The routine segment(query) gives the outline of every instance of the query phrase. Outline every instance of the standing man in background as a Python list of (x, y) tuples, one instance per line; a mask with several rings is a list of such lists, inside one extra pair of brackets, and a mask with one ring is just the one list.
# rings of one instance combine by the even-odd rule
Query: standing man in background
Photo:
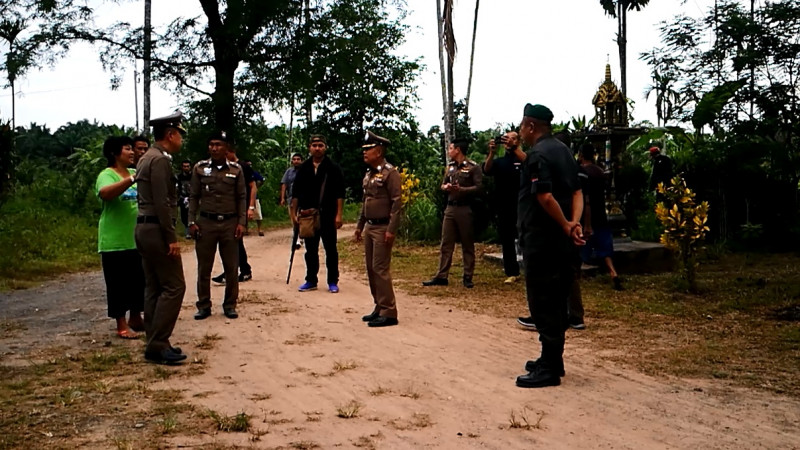
[(306, 281), (297, 289), (301, 292), (316, 290), (318, 283), (319, 261), (319, 244), (322, 240), (326, 255), (327, 280), (329, 293), (338, 293), (339, 272), (338, 265), (337, 230), (342, 227), (345, 190), (343, 174), (341, 168), (326, 155), (327, 145), (326, 136), (315, 134), (310, 137), (309, 150), (311, 157), (300, 165), (293, 184), (290, 216), (294, 226), (298, 226), (297, 218), (299, 214), (303, 215), (317, 209), (320, 217), (320, 227), (313, 237), (304, 239), (305, 245)]
[(381, 327), (398, 325), (397, 310), (390, 269), (392, 248), (400, 221), (402, 183), (400, 175), (396, 168), (385, 160), (386, 149), (391, 142), (387, 139), (368, 131), (366, 141), (362, 148), (364, 161), (370, 167), (362, 182), (363, 192), (363, 200), (361, 212), (355, 233), (355, 238), (357, 242), (363, 239), (365, 243), (365, 259), (371, 293), (375, 303), (373, 312), (361, 318), (371, 327)]
[[(504, 272), (507, 277), (504, 283), (509, 284), (517, 282), (521, 273), (517, 257), (515, 240), (517, 239), (517, 199), (519, 192), (520, 167), (526, 156), (520, 146), (518, 132), (510, 131), (499, 139), (489, 140), (489, 152), (483, 166), (483, 173), (494, 177), (495, 183), (495, 206), (497, 211), (498, 227), (498, 233), (502, 248)], [(504, 156), (495, 160), (495, 147), (502, 142), (505, 148)]]
[(292, 186), (296, 177), (296, 175), (300, 166), (303, 162), (303, 157), (298, 153), (294, 153), (291, 158), (291, 166), (285, 172), (281, 180), (280, 203), (281, 206), (287, 206), (287, 204), (291, 202), (292, 196)]
[(468, 143), (467, 139), (457, 139), (449, 144), (448, 153), (451, 161), (446, 170), (441, 189), (447, 193), (447, 204), (442, 225), (442, 237), (440, 251), (440, 262), (438, 271), (432, 279), (422, 282), (422, 286), (448, 285), (448, 278), (456, 241), (460, 239), (463, 258), (463, 285), (467, 288), (474, 288), (473, 279), (475, 260), (473, 222), (471, 204), (473, 199), (482, 191), (482, 172), (480, 167), (473, 161), (466, 158)]
[(516, 378), (517, 387), (533, 388), (559, 385), (564, 372), (563, 355), (566, 330), (568, 326), (567, 303), (574, 277), (575, 262), (578, 257), (576, 245), (584, 245), (580, 221), (583, 210), (583, 198), (578, 175), (578, 167), (570, 149), (551, 135), (553, 113), (545, 106), (526, 104), (519, 134), (525, 144), (533, 147), (528, 151), (522, 170), (518, 209), (518, 226), (526, 271), (526, 295), (541, 341), (541, 357), (526, 363), (525, 370), (529, 372)]
[[(257, 188), (253, 176), (253, 169), (246, 165), (239, 164), (239, 160), (236, 154), (235, 140), (228, 135), (225, 148), (227, 161), (234, 162), (243, 172), (246, 191), (246, 199), (247, 211), (246, 216), (247, 220), (252, 220), (255, 212), (256, 192)], [(252, 269), (248, 262), (248, 256), (243, 241), (243, 235), (237, 239), (238, 251), (238, 257), (239, 269), (238, 282), (245, 282), (252, 279)], [(226, 284), (226, 272), (223, 273), (211, 279), (216, 283), (221, 284)], [(246, 233), (247, 227), (247, 223), (246, 221), (244, 227)]]
[(230, 161), (226, 158), (230, 137), (224, 130), (209, 136), (208, 145), (210, 159), (198, 162), (191, 174), (190, 200), (189, 204), (190, 232), (196, 241), (195, 246), (198, 264), (197, 287), (198, 300), (196, 305), (198, 310), (194, 316), (195, 320), (203, 320), (211, 315), (211, 303), (210, 279), (217, 247), (222, 261), (225, 277), (225, 294), (223, 302), (223, 314), (230, 319), (238, 318), (236, 307), (239, 293), (237, 271), (238, 254), (239, 250), (237, 241), (241, 241), (246, 221), (246, 192), (243, 168), (235, 162)]
[(177, 193), (175, 179), (171, 166), (172, 156), (180, 150), (186, 130), (181, 125), (183, 117), (180, 112), (150, 121), (156, 142), (140, 159), (137, 166), (136, 178), (138, 189), (138, 214), (135, 235), (136, 244), (142, 258), (146, 281), (144, 308), (144, 317), (147, 339), (145, 359), (160, 364), (174, 364), (186, 359), (186, 355), (170, 344), (170, 338), (179, 315), (185, 291), (185, 283), (180, 251), (175, 231), (177, 203)]
[(150, 140), (143, 135), (139, 135), (133, 138), (134, 158), (134, 170), (139, 160), (150, 147)]
[(180, 209), (181, 221), (184, 226), (185, 234), (185, 239), (191, 239), (191, 235), (189, 229), (189, 203), (192, 174), (192, 164), (190, 160), (187, 159), (181, 162), (181, 171), (177, 178), (178, 200), (178, 204)]

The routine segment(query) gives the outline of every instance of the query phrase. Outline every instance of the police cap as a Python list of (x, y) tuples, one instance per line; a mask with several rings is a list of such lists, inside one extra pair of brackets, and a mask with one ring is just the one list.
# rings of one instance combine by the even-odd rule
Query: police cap
[(527, 103), (524, 108), (524, 117), (540, 120), (546, 122), (551, 122), (554, 117), (553, 113), (550, 109), (543, 105), (538, 104), (534, 105)]
[(235, 140), (231, 134), (223, 130), (218, 130), (210, 135), (208, 139), (207, 143), (209, 143), (213, 140), (221, 141), (231, 145), (235, 145)]
[(184, 119), (183, 114), (179, 111), (175, 111), (174, 113), (163, 117), (152, 119), (149, 121), (148, 125), (153, 127), (155, 129), (173, 128), (178, 130), (181, 134), (185, 135), (188, 131), (182, 126), (182, 122)]
[(366, 133), (364, 144), (362, 146), (362, 150), (367, 150), (377, 146), (381, 146), (385, 148), (390, 145), (390, 140), (386, 138), (379, 136), (368, 130)]

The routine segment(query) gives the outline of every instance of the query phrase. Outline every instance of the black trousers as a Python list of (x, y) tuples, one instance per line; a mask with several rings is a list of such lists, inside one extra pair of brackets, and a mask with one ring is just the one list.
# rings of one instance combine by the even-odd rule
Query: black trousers
[(185, 206), (183, 201), (181, 198), (179, 201), (179, 205), (181, 221), (184, 226), (184, 229), (188, 232), (189, 225), (188, 224), (188, 205)]
[(504, 207), (498, 213), (498, 234), (502, 248), (504, 272), (507, 277), (516, 276), (520, 276), (520, 267), (517, 258), (515, 242), (517, 235), (517, 228), (516, 224), (517, 220), (516, 209), (516, 204), (511, 210)]
[(321, 239), (326, 254), (327, 284), (338, 284), (339, 278), (337, 241), (337, 230), (333, 218), (327, 219), (322, 216), (320, 228), (313, 237), (304, 239), (306, 251), (305, 255), (306, 269), (306, 281), (313, 284), (318, 284), (319, 260), (319, 245)]
[(108, 309), (108, 317), (116, 319), (125, 317), (128, 311), (135, 314), (142, 312), (144, 308), (145, 279), (140, 252), (135, 249), (122, 251), (104, 252), (100, 253), (103, 272), (106, 285)]
[(560, 371), (563, 367), (563, 354), (565, 339), (565, 333), (569, 325), (568, 318), (568, 300), (575, 276), (575, 261), (579, 258), (577, 250), (567, 236), (550, 236), (545, 245), (540, 235), (535, 242), (530, 234), (524, 234), (522, 238), (523, 258), (526, 269), (526, 295), (531, 312), (538, 331), (541, 344), (541, 359), (552, 371)]
[(252, 272), (251, 266), (249, 265), (247, 253), (243, 241), (243, 237), (238, 240), (238, 252), (239, 266), (240, 274), (251, 274)]

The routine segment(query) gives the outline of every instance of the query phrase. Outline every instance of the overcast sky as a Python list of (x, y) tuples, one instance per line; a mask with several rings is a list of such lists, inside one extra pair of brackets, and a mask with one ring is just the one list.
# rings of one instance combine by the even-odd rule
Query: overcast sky
[[(606, 16), (596, 0), (484, 0), (480, 9), (470, 112), (473, 130), (482, 130), (519, 120), (525, 103), (542, 103), (554, 111), (556, 121), (567, 121), (573, 116), (593, 116), (591, 100), (604, 76), (605, 63), (610, 62), (614, 81), (619, 81), (617, 47), (615, 42), (616, 20)], [(132, 63), (119, 90), (110, 90), (109, 74), (103, 71), (94, 48), (85, 44), (74, 47), (55, 67), (31, 72), (18, 82), (17, 125), (46, 124), (52, 129), (84, 119), (133, 127), (136, 123), (135, 89), (138, 89), (140, 127), (142, 111), (141, 83), (134, 85)], [(713, 0), (688, 0), (683, 6), (679, 0), (653, 0), (643, 11), (628, 13), (628, 96), (635, 101), (634, 119), (655, 121), (654, 98), (646, 103), (643, 93), (650, 80), (648, 68), (637, 56), (660, 44), (658, 24), (683, 12), (696, 17), (704, 13)], [(400, 51), (410, 57), (419, 57), (426, 67), (419, 79), (417, 92), (419, 100), (415, 114), (423, 129), (440, 124), (442, 104), (436, 33), (436, 2), (432, 0), (408, 0), (409, 14), (407, 21), (412, 29)], [(454, 23), (459, 53), (456, 58), (455, 98), (463, 98), (466, 93), (474, 7), (474, 0), (455, 0)], [(198, 0), (154, 0), (153, 5), (153, 25), (166, 23), (179, 16), (201, 15)], [(97, 9), (99, 25), (124, 20), (136, 25), (143, 22), (143, 1), (119, 5), (101, 5)], [(151, 117), (167, 114), (178, 107), (179, 99), (153, 85)], [(0, 119), (11, 119), (11, 91), (0, 90)], [(288, 112), (267, 116), (276, 123), (288, 123)]]

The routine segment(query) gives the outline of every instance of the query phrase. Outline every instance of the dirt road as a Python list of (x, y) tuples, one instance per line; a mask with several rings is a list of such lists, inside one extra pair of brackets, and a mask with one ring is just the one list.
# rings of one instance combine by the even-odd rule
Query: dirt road
[[(241, 285), (240, 319), (228, 320), (221, 313), (222, 287), (213, 287), (214, 315), (203, 322), (193, 321), (196, 263), (193, 253), (183, 254), (188, 291), (173, 342), (194, 358), (205, 360), (205, 373), (189, 377), (171, 377), (155, 386), (182, 389), (186, 400), (200, 407), (231, 415), (244, 411), (252, 416), (253, 429), (269, 432), (253, 443), (248, 433), (225, 433), (169, 437), (170, 445), (191, 447), (209, 444), (274, 447), (318, 448), (457, 448), (528, 449), (537, 447), (642, 449), (663, 448), (800, 448), (800, 401), (762, 392), (731, 388), (715, 381), (654, 378), (613, 365), (568, 342), (565, 361), (567, 374), (560, 387), (528, 390), (515, 387), (514, 379), (537, 352), (536, 334), (516, 328), (511, 317), (505, 320), (455, 310), (398, 292), (399, 326), (370, 330), (359, 318), (373, 307), (364, 273), (343, 271), (338, 295), (326, 291), (296, 292), (304, 277), (302, 250), (298, 252), (290, 285), (285, 284), (289, 231), (275, 231), (264, 237), (248, 237), (246, 242), (254, 279)], [(40, 339), (67, 341), (84, 327), (107, 327), (111, 336), (112, 321), (106, 319), (100, 275), (71, 276), (36, 289), (0, 296), (1, 315), (32, 321), (36, 317), (59, 328)], [(36, 331), (28, 322), (29, 338), (8, 351), (22, 352), (36, 341)], [(205, 335), (220, 337), (210, 351), (196, 347)], [(61, 309), (52, 303), (67, 292), (79, 293), (62, 299)], [(354, 418), (344, 419), (337, 414), (357, 410)], [(341, 238), (350, 238), (351, 228), (340, 232)], [(468, 294), (481, 295), (478, 288)], [(324, 263), (319, 279), (324, 280)]]

